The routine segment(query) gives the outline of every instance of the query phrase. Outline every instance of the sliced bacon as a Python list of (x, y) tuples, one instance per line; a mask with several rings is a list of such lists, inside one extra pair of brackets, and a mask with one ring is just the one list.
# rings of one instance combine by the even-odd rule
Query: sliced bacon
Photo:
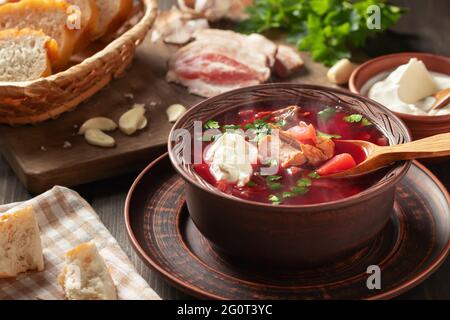
[(211, 29), (206, 29), (195, 32), (195, 41), (178, 50), (169, 62), (169, 71), (167, 75), (167, 81), (179, 83), (187, 87), (191, 93), (206, 97), (210, 97), (233, 89), (262, 83), (268, 80), (271, 73), (270, 66), (274, 61), (276, 46), (270, 41), (259, 35), (243, 35), (230, 31)]
[(274, 68), (275, 73), (280, 77), (284, 78), (288, 77), (303, 67), (304, 63), (303, 59), (300, 56), (298, 52), (294, 49), (290, 47), (284, 45), (280, 45), (277, 52), (276, 56), (276, 60)]
[(186, 79), (200, 79), (207, 82), (223, 84), (234, 83), (238, 81), (259, 81), (258, 73), (251, 68), (243, 64), (224, 55), (216, 53), (206, 53), (193, 57), (189, 57), (186, 59), (181, 59), (175, 63), (179, 66), (179, 76)]

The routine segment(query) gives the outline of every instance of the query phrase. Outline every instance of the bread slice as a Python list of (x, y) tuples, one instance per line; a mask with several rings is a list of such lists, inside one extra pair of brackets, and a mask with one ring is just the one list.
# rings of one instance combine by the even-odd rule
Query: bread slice
[(56, 61), (58, 56), (58, 47), (56, 41), (46, 35), (41, 31), (26, 29), (19, 30), (15, 29), (9, 29), (0, 31), (0, 81), (13, 82), (32, 80), (51, 75), (52, 71), (52, 63)]
[(44, 264), (41, 240), (38, 224), (32, 207), (27, 207), (22, 209), (8, 212), (0, 214), (0, 278), (16, 277), (20, 273), (32, 270), (42, 271), (44, 268)]
[(99, 11), (97, 5), (96, 0), (68, 0), (68, 2), (74, 6), (78, 7), (76, 11), (77, 16), (79, 13), (80, 23), (80, 31), (77, 35), (74, 52), (82, 51), (90, 42), (91, 37), (93, 33), (96, 29), (99, 18)]
[(133, 7), (133, 0), (96, 0), (99, 11), (99, 18), (96, 29), (92, 36), (92, 40), (96, 40), (120, 27), (120, 26), (126, 19), (130, 13)]
[(0, 29), (23, 28), (28, 28), (37, 30), (41, 30), (50, 37), (56, 40), (58, 44), (59, 55), (58, 59), (54, 64), (54, 68), (57, 70), (63, 69), (67, 64), (73, 51), (77, 33), (80, 31), (75, 29), (69, 30), (68, 26), (68, 13), (69, 3), (62, 0), (22, 0), (18, 2), (8, 3), (0, 6)]
[(58, 279), (58, 281), (63, 289), (68, 300), (117, 300), (117, 295), (115, 286), (107, 267), (103, 259), (100, 255), (94, 243), (91, 242), (82, 244), (66, 253), (65, 258), (65, 266), (61, 274)]

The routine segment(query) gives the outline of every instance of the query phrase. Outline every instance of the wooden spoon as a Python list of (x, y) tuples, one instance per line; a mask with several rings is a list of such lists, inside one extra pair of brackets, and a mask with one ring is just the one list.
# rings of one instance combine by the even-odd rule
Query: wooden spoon
[(436, 100), (432, 107), (431, 107), (429, 111), (435, 110), (447, 106), (450, 102), (450, 88), (448, 88), (443, 90), (442, 90), (434, 94), (434, 96), (436, 99)]
[(351, 169), (335, 174), (323, 176), (327, 178), (347, 178), (359, 176), (375, 171), (380, 168), (387, 166), (397, 161), (404, 160), (409, 160), (423, 158), (450, 156), (450, 133), (445, 133), (404, 144), (389, 146), (379, 146), (366, 141), (356, 140), (339, 140), (344, 143), (351, 143), (363, 148), (367, 156), (366, 160)]

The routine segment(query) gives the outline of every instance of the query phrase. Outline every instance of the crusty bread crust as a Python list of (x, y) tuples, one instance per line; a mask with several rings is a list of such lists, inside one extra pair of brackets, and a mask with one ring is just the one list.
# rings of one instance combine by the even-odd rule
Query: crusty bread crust
[(64, 0), (22, 0), (18, 2), (8, 3), (0, 6), (0, 29), (19, 28), (29, 28), (41, 30), (57, 41), (59, 50), (59, 57), (54, 63), (53, 67), (58, 71), (65, 68), (73, 52), (78, 30), (69, 30), (66, 23), (62, 24), (56, 20), (54, 25), (44, 25), (42, 21), (44, 17), (51, 21), (52, 16), (57, 13), (61, 16), (67, 16), (67, 10), (70, 4)]
[(58, 60), (59, 55), (57, 42), (51, 38), (41, 31), (37, 30), (33, 30), (28, 28), (22, 29), (14, 29), (0, 30), (0, 40), (11, 40), (25, 36), (43, 37), (46, 38), (45, 44), (45, 48), (47, 52), (46, 62), (46, 68), (40, 76), (44, 77), (48, 76), (52, 74), (52, 64)]
[[(121, 25), (126, 19), (132, 10), (133, 6), (133, 0), (110, 0), (111, 2), (115, 1), (119, 1), (119, 8), (114, 16), (108, 17), (110, 18), (107, 24), (106, 24), (105, 28), (101, 29), (97, 25), (97, 29), (92, 35), (91, 40), (96, 40), (113, 32), (121, 26)], [(100, 5), (99, 7), (99, 15), (106, 14), (102, 13)]]
[(5, 256), (0, 256), (0, 266), (3, 270), (0, 269), (0, 278), (10, 278), (15, 277), (20, 273), (33, 270), (40, 271), (44, 271), (44, 262), (42, 250), (42, 245), (40, 237), (39, 227), (32, 206), (6, 213), (0, 214), (0, 245), (4, 247), (4, 251)]
[(68, 300), (117, 300), (117, 291), (106, 264), (97, 249), (93, 242), (81, 244), (69, 251), (65, 255), (65, 265), (62, 272), (58, 277), (58, 282), (64, 291)]

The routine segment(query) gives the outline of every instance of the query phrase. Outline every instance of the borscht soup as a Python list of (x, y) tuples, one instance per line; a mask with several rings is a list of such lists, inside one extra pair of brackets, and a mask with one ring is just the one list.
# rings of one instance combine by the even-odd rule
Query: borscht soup
[(297, 105), (274, 107), (249, 107), (234, 109), (204, 123), (204, 130), (201, 139), (203, 147), (201, 158), (203, 163), (194, 164), (194, 171), (206, 181), (221, 191), (239, 198), (246, 200), (275, 205), (306, 205), (323, 203), (340, 200), (357, 194), (374, 185), (386, 173), (382, 171), (357, 178), (339, 179), (328, 178), (326, 176), (349, 169), (365, 160), (366, 154), (363, 149), (341, 140), (364, 140), (379, 145), (388, 145), (388, 140), (370, 121), (361, 114), (349, 113), (338, 107), (325, 107), (320, 109)]

